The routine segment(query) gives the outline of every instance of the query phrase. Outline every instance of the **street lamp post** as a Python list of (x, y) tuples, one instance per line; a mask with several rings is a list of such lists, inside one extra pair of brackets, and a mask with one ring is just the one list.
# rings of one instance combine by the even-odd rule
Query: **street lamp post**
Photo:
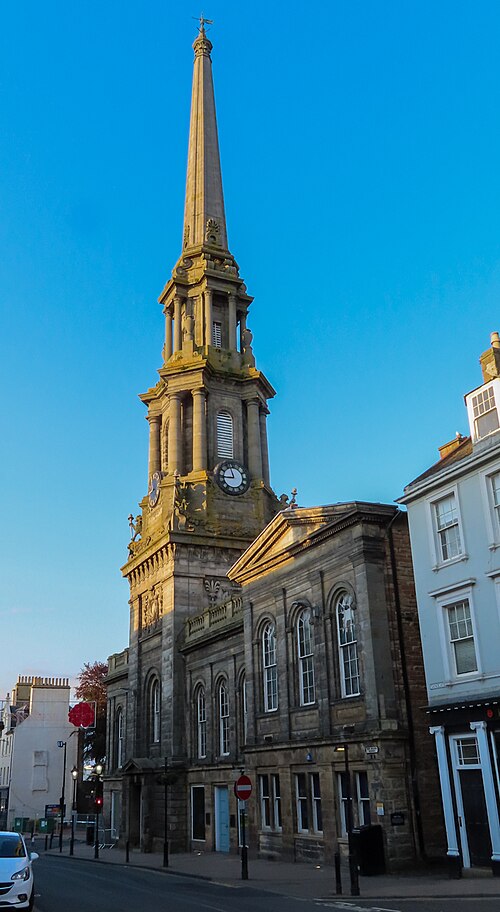
[(65, 796), (66, 765), (67, 753), (67, 742), (73, 735), (79, 731), (79, 729), (74, 729), (65, 741), (59, 740), (57, 743), (58, 748), (63, 748), (63, 769), (61, 795), (59, 804), (60, 814), (59, 848), (59, 851), (62, 852), (63, 831)]
[(76, 800), (76, 791), (78, 775), (78, 770), (76, 766), (74, 766), (71, 771), (73, 783), (72, 811), (71, 830), (70, 851), (70, 855), (74, 855), (75, 820), (76, 812), (77, 811)]
[(58, 747), (63, 749), (63, 769), (62, 784), (60, 802), (60, 819), (59, 842), (59, 852), (62, 853), (63, 831), (64, 812), (65, 800), (65, 788), (66, 768), (67, 746), (67, 741), (58, 741)]
[(95, 796), (94, 800), (95, 808), (95, 827), (94, 850), (94, 858), (99, 859), (99, 836), (98, 832), (99, 828), (99, 812), (102, 805), (101, 780), (101, 776), (103, 771), (103, 766), (100, 764), (96, 764), (94, 768), (95, 784)]
[(351, 896), (360, 896), (359, 885), (358, 868), (356, 859), (353, 850), (353, 843), (352, 839), (353, 823), (352, 791), (351, 782), (351, 775), (349, 763), (349, 747), (348, 742), (335, 748), (335, 751), (344, 752), (344, 765), (346, 792), (346, 825), (348, 841), (348, 859), (350, 879)]

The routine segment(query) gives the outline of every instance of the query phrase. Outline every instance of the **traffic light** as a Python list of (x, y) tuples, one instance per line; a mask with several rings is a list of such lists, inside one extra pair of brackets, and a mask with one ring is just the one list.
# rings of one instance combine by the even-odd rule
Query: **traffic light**
[(96, 783), (94, 801), (94, 807), (97, 814), (102, 810), (103, 804), (103, 782), (98, 780)]

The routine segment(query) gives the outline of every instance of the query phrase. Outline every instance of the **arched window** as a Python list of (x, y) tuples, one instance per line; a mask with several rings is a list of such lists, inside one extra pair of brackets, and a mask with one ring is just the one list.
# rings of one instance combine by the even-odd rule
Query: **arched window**
[(217, 457), (233, 458), (233, 419), (231, 414), (226, 411), (221, 411), (217, 413), (216, 424), (217, 448)]
[(205, 689), (201, 685), (197, 688), (195, 701), (196, 705), (197, 733), (197, 754), (198, 758), (205, 758), (207, 751), (207, 731), (206, 706)]
[(297, 622), (297, 644), (299, 677), (300, 705), (308, 705), (315, 702), (315, 690), (313, 656), (313, 631), (311, 621), (311, 612), (309, 608), (304, 608), (299, 615)]
[(120, 769), (123, 764), (124, 754), (124, 727), (123, 712), (120, 706), (117, 711), (115, 717), (115, 749), (116, 767)]
[(247, 739), (248, 725), (248, 715), (247, 696), (246, 681), (246, 677), (244, 674), (241, 680), (241, 703), (242, 707), (243, 737), (243, 744), (245, 744)]
[(151, 687), (150, 698), (151, 739), (152, 743), (158, 743), (160, 740), (160, 684), (157, 678), (152, 683)]
[(276, 645), (276, 633), (274, 623), (268, 622), (265, 627), (262, 636), (263, 685), (263, 694), (264, 712), (271, 712), (277, 710), (278, 706), (278, 691), (277, 668)]
[(219, 753), (221, 757), (229, 754), (229, 697), (226, 683), (223, 680), (219, 686), (218, 693), (219, 721)]
[(338, 597), (336, 604), (336, 609), (341, 687), (342, 696), (346, 697), (360, 694), (360, 682), (356, 625), (355, 620), (355, 602), (353, 596), (345, 592)]

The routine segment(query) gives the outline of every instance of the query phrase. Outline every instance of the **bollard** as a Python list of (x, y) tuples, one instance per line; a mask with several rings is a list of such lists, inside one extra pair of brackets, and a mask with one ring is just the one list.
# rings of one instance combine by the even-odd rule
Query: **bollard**
[(125, 847), (125, 859), (126, 863), (129, 863), (130, 859), (130, 845), (129, 841), (127, 841)]
[(48, 833), (47, 835), (46, 833), (45, 838), (44, 850), (47, 851), (48, 845)]
[(53, 830), (50, 835), (49, 848), (50, 849), (52, 849), (52, 845), (54, 833)]
[(360, 896), (359, 882), (358, 871), (357, 859), (350, 850), (349, 855), (349, 868), (350, 876), (351, 896)]
[(334, 856), (335, 870), (336, 892), (337, 895), (342, 895), (341, 867), (340, 852), (336, 852)]

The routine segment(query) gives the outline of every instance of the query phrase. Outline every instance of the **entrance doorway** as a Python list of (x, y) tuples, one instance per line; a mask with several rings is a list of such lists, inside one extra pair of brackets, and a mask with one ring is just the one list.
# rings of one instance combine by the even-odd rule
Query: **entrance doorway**
[(460, 838), (464, 867), (479, 866), (489, 867), (491, 863), (492, 849), (488, 819), (481, 762), (477, 737), (468, 735), (466, 736), (455, 736), (450, 739), (452, 752)]
[(215, 850), (221, 852), (229, 852), (230, 847), (229, 832), (229, 798), (227, 786), (215, 786)]

